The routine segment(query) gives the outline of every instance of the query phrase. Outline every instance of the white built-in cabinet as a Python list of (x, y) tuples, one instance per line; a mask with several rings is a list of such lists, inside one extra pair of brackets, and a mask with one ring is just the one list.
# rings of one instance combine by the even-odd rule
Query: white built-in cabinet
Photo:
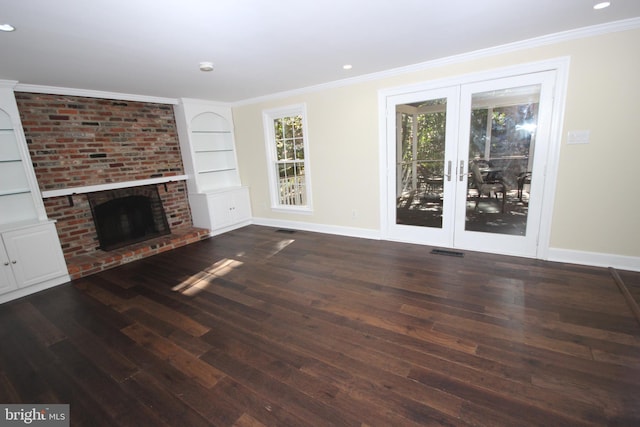
[[(64, 282), (68, 281), (66, 264), (62, 253), (54, 222), (44, 222), (36, 225), (31, 224), (17, 225), (10, 227), (5, 227), (5, 231), (0, 231), (0, 267), (3, 271), (0, 275), (0, 294), (5, 294), (14, 291), (13, 297), (23, 296), (39, 289), (38, 285), (45, 284), (43, 288), (50, 287), (46, 285), (58, 281)], [(13, 299), (10, 294), (5, 299)]]
[(174, 107), (184, 167), (188, 177), (187, 183), (194, 226), (210, 229), (212, 235), (228, 231), (249, 224), (251, 220), (250, 196), (248, 187), (242, 186), (237, 164), (232, 113), (229, 107), (217, 105), (206, 101), (187, 99), (183, 99)]
[(0, 80), (0, 278), (0, 303), (66, 282), (69, 278), (61, 247), (54, 223), (47, 219), (46, 213), (27, 146), (13, 90), (16, 82)]

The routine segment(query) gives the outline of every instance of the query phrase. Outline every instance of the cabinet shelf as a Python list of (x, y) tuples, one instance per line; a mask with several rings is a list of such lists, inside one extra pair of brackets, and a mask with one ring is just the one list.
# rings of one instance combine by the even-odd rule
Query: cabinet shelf
[(233, 152), (233, 149), (198, 149), (193, 151), (196, 153), (212, 153), (229, 152)]
[(195, 134), (228, 134), (232, 133), (230, 131), (220, 130), (192, 130), (191, 132)]
[(197, 172), (200, 174), (206, 174), (218, 172), (234, 171), (236, 169), (232, 167), (228, 167), (230, 168), (221, 168), (213, 169), (201, 170)]
[(8, 196), (22, 194), (27, 194), (31, 192), (30, 189), (26, 188), (24, 189), (18, 189), (10, 190), (0, 191), (0, 197), (4, 196)]

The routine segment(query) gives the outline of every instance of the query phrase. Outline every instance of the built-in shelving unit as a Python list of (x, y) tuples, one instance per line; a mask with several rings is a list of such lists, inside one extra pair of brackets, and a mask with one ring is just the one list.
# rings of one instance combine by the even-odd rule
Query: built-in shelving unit
[(203, 192), (240, 185), (237, 168), (232, 126), (228, 119), (218, 113), (210, 111), (206, 111), (198, 114), (191, 119), (189, 126), (189, 136), (192, 146), (191, 150), (194, 158), (194, 170), (197, 175), (195, 179), (199, 192)]
[(69, 278), (54, 222), (48, 220), (25, 139), (13, 90), (17, 82), (0, 81), (0, 302), (4, 302), (66, 282)]
[(213, 104), (205, 101), (182, 99), (176, 107), (176, 120), (185, 170), (188, 174), (189, 201), (195, 226), (209, 229), (216, 234), (250, 223), (251, 213), (248, 188), (241, 185), (237, 164), (232, 116), (230, 108)]
[(10, 106), (0, 106), (0, 224), (38, 218), (38, 211), (33, 197), (28, 175), (24, 161), (24, 154), (20, 149), (18, 137), (22, 129), (16, 129), (10, 114)]

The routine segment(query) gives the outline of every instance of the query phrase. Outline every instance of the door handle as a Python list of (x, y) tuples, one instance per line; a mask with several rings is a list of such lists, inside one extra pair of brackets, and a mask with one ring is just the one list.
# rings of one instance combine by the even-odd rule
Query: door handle
[(446, 177), (447, 177), (447, 181), (451, 181), (452, 162), (453, 161), (448, 161)]
[(461, 160), (460, 162), (459, 177), (459, 181), (462, 182), (463, 182), (464, 178), (464, 160)]

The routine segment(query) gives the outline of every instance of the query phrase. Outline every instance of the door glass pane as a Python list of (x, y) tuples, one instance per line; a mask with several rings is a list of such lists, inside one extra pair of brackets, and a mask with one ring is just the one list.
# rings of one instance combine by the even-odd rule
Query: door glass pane
[(531, 175), (537, 125), (540, 93), (540, 85), (528, 86), (473, 94), (468, 159), (469, 173), (467, 194), (465, 230), (525, 236), (528, 216), (528, 205), (531, 183)]
[(446, 117), (446, 97), (417, 103), (396, 105), (396, 223), (417, 226), (442, 228), (443, 182)]

